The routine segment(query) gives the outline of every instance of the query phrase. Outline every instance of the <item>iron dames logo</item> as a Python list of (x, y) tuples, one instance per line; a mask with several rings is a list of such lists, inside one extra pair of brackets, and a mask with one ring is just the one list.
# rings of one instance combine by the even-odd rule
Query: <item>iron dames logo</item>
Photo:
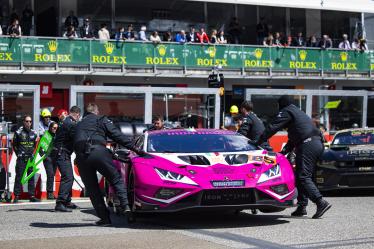
[(115, 52), (116, 48), (113, 42), (105, 42), (103, 45), (104, 50), (105, 48), (105, 53), (108, 55), (93, 55), (92, 57), (92, 61), (93, 63), (104, 64), (127, 64), (126, 57), (127, 56), (121, 56), (111, 55)]
[(273, 67), (273, 62), (270, 60), (262, 60), (263, 52), (263, 50), (259, 48), (258, 48), (254, 50), (253, 54), (256, 59), (254, 60), (250, 60), (246, 59), (244, 63), (245, 63), (245, 67), (250, 68), (269, 68)]
[(167, 53), (167, 46), (165, 45), (158, 45), (156, 48), (157, 52), (159, 56), (155, 57), (146, 57), (146, 64), (151, 65), (179, 65), (179, 58), (173, 57), (165, 57), (165, 56)]
[(308, 54), (306, 50), (300, 50), (298, 53), (300, 61), (290, 61), (289, 67), (292, 69), (317, 69), (317, 62), (304, 61), (308, 58), (307, 57)]
[(210, 58), (211, 59), (205, 58), (197, 58), (197, 65), (200, 66), (214, 66), (219, 65), (224, 66), (228, 66), (227, 59), (215, 59), (217, 51), (216, 47), (212, 46), (209, 46), (204, 52), (206, 55), (207, 53)]
[(347, 62), (349, 58), (349, 56), (348, 52), (340, 52), (339, 56), (341, 62), (332, 62), (331, 65), (332, 70), (357, 70), (357, 63), (353, 63)]
[(35, 53), (34, 56), (34, 62), (57, 62), (68, 63), (72, 61), (72, 57), (71, 54), (57, 54), (58, 48), (58, 42), (55, 40), (50, 40), (47, 44), (48, 51), (45, 52), (47, 53)]

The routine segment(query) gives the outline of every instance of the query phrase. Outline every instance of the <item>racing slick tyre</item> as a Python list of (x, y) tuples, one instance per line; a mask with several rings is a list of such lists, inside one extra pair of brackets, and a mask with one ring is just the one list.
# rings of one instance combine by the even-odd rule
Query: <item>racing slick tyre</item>
[(130, 172), (128, 177), (128, 181), (127, 186), (128, 196), (129, 206), (131, 210), (131, 213), (127, 215), (127, 219), (128, 223), (132, 223), (136, 222), (135, 205), (135, 181), (133, 168), (131, 166)]
[(269, 207), (271, 208), (262, 208), (258, 210), (261, 211), (263, 213), (268, 213), (281, 212), (285, 210), (285, 208), (273, 207)]

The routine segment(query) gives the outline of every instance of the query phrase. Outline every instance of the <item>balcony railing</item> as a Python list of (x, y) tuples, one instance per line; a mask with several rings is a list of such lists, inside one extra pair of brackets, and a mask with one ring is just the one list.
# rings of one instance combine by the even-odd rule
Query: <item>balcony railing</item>
[(293, 48), (238, 45), (186, 44), (170, 43), (162, 43), (158, 44), (138, 42), (107, 41), (76, 39), (25, 37), (20, 38), (0, 37), (0, 73), (11, 73), (15, 70), (24, 73), (40, 70), (61, 73), (80, 73), (84, 74), (97, 73), (107, 73), (120, 74), (145, 72), (159, 74), (166, 72), (173, 72), (177, 74), (192, 75), (197, 72), (208, 72), (215, 66), (220, 66), (224, 70), (232, 72), (232, 75), (243, 76), (256, 75), (271, 76), (275, 74), (293, 77), (306, 75), (320, 77), (328, 77), (332, 75), (343, 77), (355, 76), (370, 78), (371, 72), (374, 68), (374, 51), (349, 51), (333, 49), (324, 50), (309, 48)]

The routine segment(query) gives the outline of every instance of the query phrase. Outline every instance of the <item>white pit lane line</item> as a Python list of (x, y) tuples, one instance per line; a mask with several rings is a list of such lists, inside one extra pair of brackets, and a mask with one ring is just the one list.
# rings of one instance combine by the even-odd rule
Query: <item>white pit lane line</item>
[[(33, 202), (29, 202), (26, 200), (25, 202), (13, 203), (0, 203), (0, 209), (1, 207), (5, 207), (14, 206), (12, 207), (21, 206), (28, 206), (45, 205), (56, 204), (56, 201), (51, 201)], [(75, 203), (88, 203), (91, 201), (88, 199), (73, 199), (72, 202)]]

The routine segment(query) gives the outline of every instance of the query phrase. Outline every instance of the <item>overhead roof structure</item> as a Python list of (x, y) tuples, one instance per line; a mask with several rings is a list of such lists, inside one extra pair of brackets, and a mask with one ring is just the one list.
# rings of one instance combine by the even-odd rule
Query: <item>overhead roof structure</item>
[(332, 10), (340, 11), (355, 12), (374, 13), (374, 0), (355, 0), (351, 1), (347, 0), (291, 0), (293, 1), (287, 0), (188, 0), (191, 1), (209, 2), (222, 3), (241, 4), (266, 6), (281, 7), (300, 8), (309, 9)]

